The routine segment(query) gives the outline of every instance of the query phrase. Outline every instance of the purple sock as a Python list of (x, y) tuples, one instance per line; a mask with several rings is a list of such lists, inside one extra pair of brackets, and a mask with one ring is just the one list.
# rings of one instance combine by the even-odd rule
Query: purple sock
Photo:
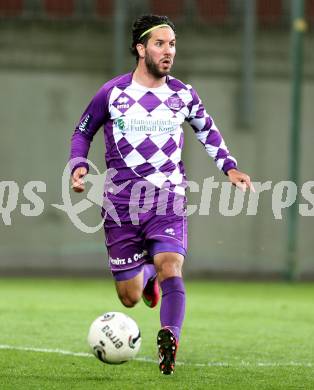
[(185, 311), (185, 292), (183, 280), (181, 277), (172, 277), (164, 280), (160, 284), (162, 291), (162, 298), (160, 312), (160, 318), (161, 326), (169, 328), (175, 336), (177, 341), (179, 340), (181, 330), (183, 322)]
[(143, 288), (145, 288), (148, 280), (155, 275), (156, 275), (156, 270), (154, 265), (152, 264), (144, 264), (143, 282)]

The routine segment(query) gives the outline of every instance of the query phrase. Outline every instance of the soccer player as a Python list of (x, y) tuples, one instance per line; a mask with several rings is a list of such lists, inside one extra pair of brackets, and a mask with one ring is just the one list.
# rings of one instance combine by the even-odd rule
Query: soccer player
[[(149, 307), (155, 307), (159, 299), (159, 284), (162, 292), (160, 311), (161, 328), (157, 336), (160, 372), (167, 375), (174, 372), (176, 354), (185, 312), (185, 291), (182, 276), (182, 267), (187, 251), (187, 221), (184, 206), (178, 214), (176, 207), (180, 199), (185, 199), (186, 180), (181, 155), (184, 140), (182, 125), (185, 120), (192, 126), (196, 136), (216, 163), (217, 167), (225, 173), (234, 185), (252, 188), (250, 178), (238, 170), (236, 161), (230, 154), (220, 133), (213, 120), (207, 113), (195, 89), (170, 75), (176, 52), (176, 42), (175, 25), (165, 16), (145, 15), (138, 18), (133, 25), (133, 41), (131, 50), (136, 59), (136, 66), (134, 71), (114, 78), (103, 85), (85, 110), (72, 136), (70, 160), (77, 157), (86, 159), (95, 133), (103, 126), (106, 149), (106, 168), (114, 168), (116, 173), (112, 180), (112, 185), (106, 193), (119, 217), (120, 225), (103, 208), (104, 226), (109, 262), (120, 301), (127, 307), (132, 307), (142, 298)], [(129, 214), (133, 204), (132, 190), (139, 182), (148, 183), (154, 188), (151, 205), (148, 211), (141, 213), (136, 224)], [(72, 184), (75, 192), (84, 191), (84, 177), (89, 170), (85, 161), (72, 165)], [(158, 195), (167, 192), (165, 214), (158, 213)], [(143, 206), (145, 193), (138, 199)]]

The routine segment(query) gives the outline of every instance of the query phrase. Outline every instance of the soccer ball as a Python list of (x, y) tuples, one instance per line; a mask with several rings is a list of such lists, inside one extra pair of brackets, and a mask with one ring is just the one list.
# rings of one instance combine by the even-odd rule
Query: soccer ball
[(140, 349), (141, 341), (140, 331), (136, 323), (133, 319), (121, 312), (107, 312), (95, 320), (90, 327), (88, 337), (88, 342), (94, 355), (100, 360), (105, 363), (114, 364), (120, 364), (134, 358)]

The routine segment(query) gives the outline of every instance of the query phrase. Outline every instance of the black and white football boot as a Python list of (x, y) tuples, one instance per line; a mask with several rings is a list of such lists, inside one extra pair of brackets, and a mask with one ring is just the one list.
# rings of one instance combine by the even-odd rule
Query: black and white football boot
[(159, 357), (159, 364), (160, 372), (165, 375), (169, 375), (174, 373), (175, 365), (176, 354), (178, 346), (178, 344), (174, 335), (171, 330), (165, 327), (161, 329), (158, 333), (157, 338), (157, 342)]

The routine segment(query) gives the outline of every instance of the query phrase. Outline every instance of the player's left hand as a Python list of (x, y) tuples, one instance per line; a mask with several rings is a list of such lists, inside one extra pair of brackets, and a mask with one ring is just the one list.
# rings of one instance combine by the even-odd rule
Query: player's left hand
[(251, 181), (250, 177), (246, 174), (241, 172), (236, 169), (230, 169), (227, 173), (228, 176), (230, 181), (244, 192), (245, 192), (248, 187), (252, 192), (255, 192), (255, 189)]

